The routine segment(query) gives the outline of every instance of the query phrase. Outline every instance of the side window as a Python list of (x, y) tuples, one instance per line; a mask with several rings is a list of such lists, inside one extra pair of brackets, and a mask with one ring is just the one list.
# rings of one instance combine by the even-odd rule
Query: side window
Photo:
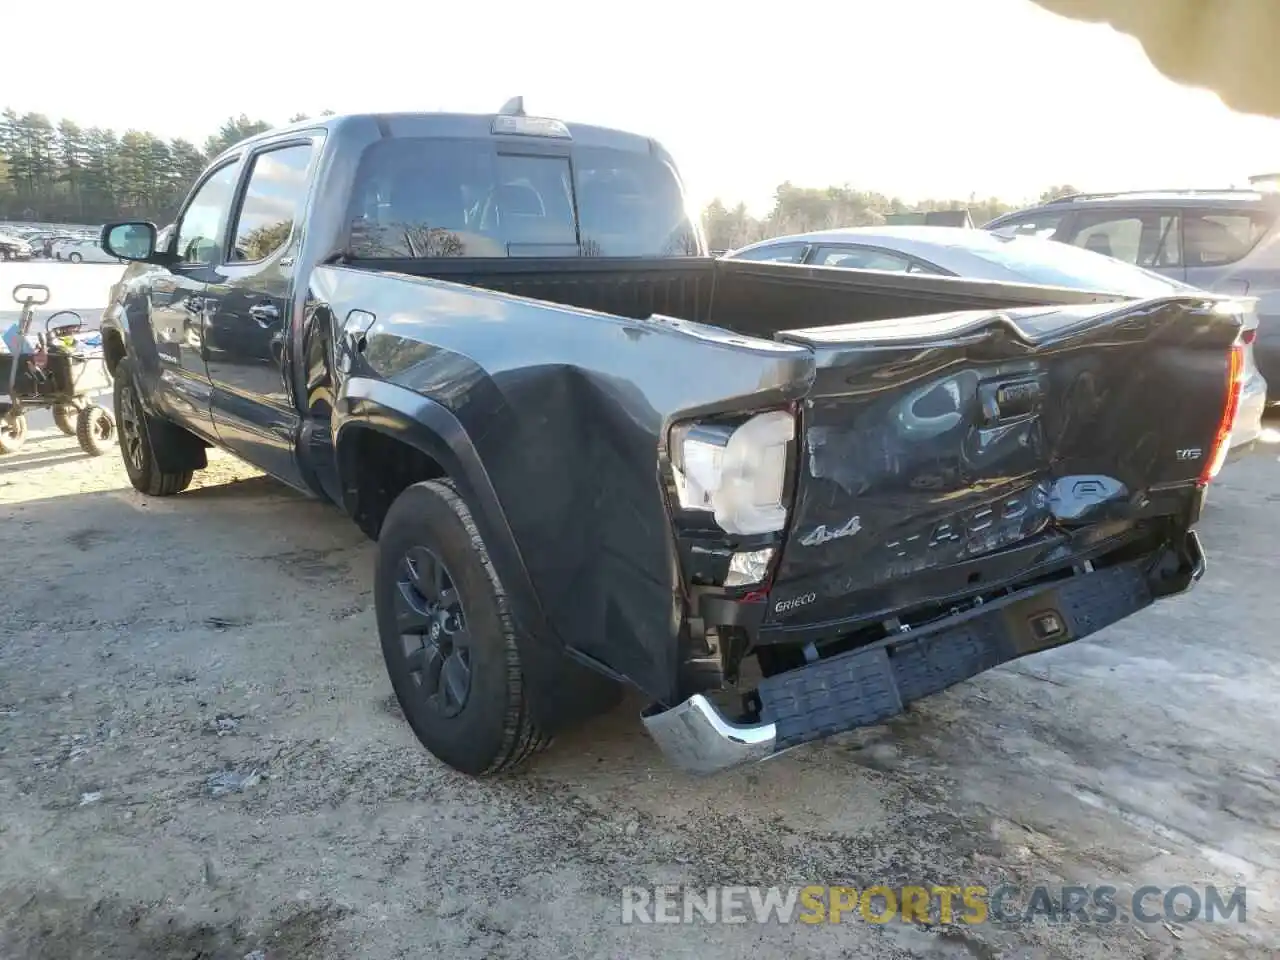
[(1084, 249), (1133, 264), (1137, 264), (1142, 243), (1142, 217), (1135, 215), (1092, 215), (1082, 214), (1071, 242)]
[(873, 248), (850, 245), (819, 247), (810, 261), (816, 265), (839, 267), (843, 268), (897, 272), (906, 272), (911, 268), (913, 261), (908, 257)]
[(248, 181), (235, 226), (228, 262), (257, 262), (265, 259), (284, 247), (302, 213), (308, 189), (307, 173), (313, 149), (310, 143), (287, 146), (259, 153), (253, 158)]
[(176, 251), (184, 262), (194, 264), (212, 264), (218, 261), (223, 237), (230, 212), (239, 170), (239, 161), (232, 161), (216, 171), (201, 185), (183, 213), (178, 228)]
[(776, 262), (799, 263), (807, 246), (803, 243), (788, 243), (763, 246), (753, 249), (743, 251), (734, 255), (733, 259), (745, 260), (761, 262)]
[(1044, 211), (1029, 214), (1016, 220), (1004, 222), (992, 231), (1002, 235), (1026, 235), (1049, 239), (1053, 238), (1064, 218), (1065, 213), (1052, 213)]
[(1079, 214), (1070, 243), (1081, 248), (1146, 268), (1164, 268), (1182, 266), (1180, 215), (1175, 212), (1131, 212), (1122, 213), (1091, 212)]
[(1260, 211), (1187, 212), (1184, 218), (1183, 231), (1187, 267), (1224, 265), (1241, 259), (1254, 247), (1270, 228), (1273, 218)]

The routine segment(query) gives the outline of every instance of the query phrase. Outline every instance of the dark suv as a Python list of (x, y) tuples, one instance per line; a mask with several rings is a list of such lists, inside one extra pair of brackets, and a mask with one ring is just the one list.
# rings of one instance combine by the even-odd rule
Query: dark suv
[(1069, 243), (1132, 263), (1210, 291), (1256, 297), (1259, 324), (1254, 356), (1263, 375), (1271, 385), (1271, 400), (1280, 397), (1280, 192), (1241, 190), (1177, 190), (1073, 195), (995, 218), (982, 229), (1031, 234)]

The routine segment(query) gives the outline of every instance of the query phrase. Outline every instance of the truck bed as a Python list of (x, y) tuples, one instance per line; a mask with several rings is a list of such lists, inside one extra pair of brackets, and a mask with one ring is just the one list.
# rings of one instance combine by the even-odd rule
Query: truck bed
[(355, 266), (448, 281), (588, 310), (639, 319), (658, 314), (721, 327), (743, 335), (771, 338), (781, 330), (922, 315), (958, 310), (1111, 302), (1123, 297), (1062, 288), (974, 280), (704, 258), (634, 259), (443, 259), (362, 261)]

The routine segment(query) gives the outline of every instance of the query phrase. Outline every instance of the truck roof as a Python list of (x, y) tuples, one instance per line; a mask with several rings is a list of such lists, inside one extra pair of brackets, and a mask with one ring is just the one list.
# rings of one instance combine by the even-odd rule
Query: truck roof
[[(383, 113), (360, 113), (324, 116), (279, 126), (241, 141), (223, 151), (217, 159), (249, 146), (293, 132), (325, 130), (336, 134), (347, 128), (372, 122), (382, 130), (384, 136), (400, 138), (486, 138), (494, 135), (492, 128), (496, 117), (512, 115), (498, 113), (478, 114), (437, 112), (387, 112)], [(566, 124), (573, 144), (581, 146), (601, 147), (645, 153), (654, 152), (658, 146), (650, 138), (615, 129), (585, 124)]]

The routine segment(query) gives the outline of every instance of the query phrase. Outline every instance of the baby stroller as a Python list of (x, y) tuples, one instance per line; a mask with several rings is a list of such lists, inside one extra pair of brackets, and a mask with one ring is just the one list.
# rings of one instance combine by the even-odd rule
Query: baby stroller
[(0, 395), (0, 455), (20, 450), (27, 435), (26, 409), (43, 407), (51, 410), (56, 424), (64, 433), (76, 436), (83, 451), (100, 457), (116, 443), (116, 424), (110, 410), (91, 402), (90, 396), (111, 387), (99, 331), (83, 331), (83, 320), (75, 311), (61, 310), (46, 319), (43, 333), (29, 335), (35, 307), (49, 302), (50, 294), (47, 286), (23, 284), (13, 288), (13, 298), (23, 306), (19, 320), (0, 336), (0, 389), (7, 391)]

